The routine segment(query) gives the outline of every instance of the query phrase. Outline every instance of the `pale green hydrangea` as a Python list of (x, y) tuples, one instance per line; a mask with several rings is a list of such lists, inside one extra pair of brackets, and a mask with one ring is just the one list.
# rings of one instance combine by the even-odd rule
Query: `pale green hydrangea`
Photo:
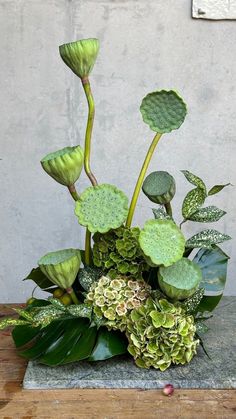
[(126, 329), (127, 316), (132, 310), (140, 307), (148, 297), (151, 291), (151, 287), (142, 280), (134, 280), (123, 276), (119, 276), (114, 279), (108, 277), (102, 276), (99, 281), (92, 284), (86, 298), (85, 302), (93, 305), (94, 313), (99, 317), (107, 319), (106, 325), (110, 328), (114, 329), (118, 329), (122, 331)]
[(196, 328), (193, 316), (187, 315), (184, 309), (178, 304), (172, 304), (164, 299), (154, 301), (152, 298), (148, 298), (141, 307), (133, 310), (127, 320), (126, 327), (126, 333), (129, 343), (128, 350), (134, 358), (136, 363), (139, 367), (148, 368), (153, 367), (162, 371), (166, 370), (171, 364), (184, 364), (190, 362), (193, 357), (196, 353), (199, 340), (195, 338)]

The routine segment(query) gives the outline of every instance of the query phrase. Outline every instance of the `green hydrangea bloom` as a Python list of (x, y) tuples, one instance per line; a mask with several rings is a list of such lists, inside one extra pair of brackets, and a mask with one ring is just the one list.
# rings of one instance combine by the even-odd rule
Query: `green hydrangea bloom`
[(135, 360), (137, 366), (145, 368), (153, 367), (162, 371), (166, 370), (171, 364), (184, 364), (190, 362), (196, 352), (199, 340), (195, 339), (196, 328), (193, 316), (187, 314), (180, 304), (173, 304), (164, 299), (154, 301), (152, 298), (148, 298), (139, 308), (133, 310), (127, 320), (127, 326), (126, 333), (129, 343), (128, 350)]
[(131, 276), (133, 278), (142, 278), (142, 273), (145, 271), (149, 271), (150, 268), (147, 263), (139, 244), (138, 238), (140, 233), (140, 228), (136, 227), (130, 229), (123, 226), (117, 229), (111, 230), (107, 233), (103, 234), (97, 233), (93, 236), (94, 241), (93, 254), (93, 261), (95, 266), (100, 268), (112, 278), (116, 278), (119, 275)]
[(139, 308), (148, 297), (151, 291), (151, 287), (142, 280), (137, 281), (125, 276), (119, 276), (114, 279), (108, 277), (102, 276), (98, 282), (92, 284), (86, 298), (85, 303), (93, 305), (94, 312), (98, 317), (106, 319), (106, 327), (114, 329), (118, 329), (122, 331), (126, 330), (127, 315), (135, 308)]

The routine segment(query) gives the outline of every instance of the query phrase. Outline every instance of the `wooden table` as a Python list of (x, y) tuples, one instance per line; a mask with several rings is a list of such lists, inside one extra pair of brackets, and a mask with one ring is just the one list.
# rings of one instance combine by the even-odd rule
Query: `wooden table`
[[(11, 339), (10, 331), (0, 331), (0, 419), (19, 419), (44, 418), (71, 419), (75, 418), (102, 419), (157, 419), (162, 418), (166, 419), (177, 418), (205, 419), (216, 418), (236, 418), (236, 390), (175, 390), (174, 395), (170, 397), (164, 396), (160, 390), (135, 390), (79, 389), (57, 390), (22, 390), (22, 382), (26, 365), (26, 361), (18, 356)], [(11, 305), (1, 305), (0, 306), (0, 317), (12, 314)]]

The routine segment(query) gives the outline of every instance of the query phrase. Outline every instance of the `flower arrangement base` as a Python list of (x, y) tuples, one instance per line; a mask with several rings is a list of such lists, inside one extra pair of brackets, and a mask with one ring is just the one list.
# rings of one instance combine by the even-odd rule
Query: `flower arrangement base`
[(53, 368), (42, 365), (34, 361), (30, 361), (27, 368), (23, 384), (25, 389), (82, 388), (136, 388), (149, 389), (162, 388), (165, 384), (169, 383), (173, 384), (175, 388), (204, 388), (219, 389), (236, 388), (236, 310), (236, 297), (224, 297), (217, 309), (217, 316), (209, 320), (210, 329), (205, 339), (205, 346), (211, 359), (208, 358), (200, 347), (197, 355), (189, 364), (172, 367), (163, 372), (153, 369), (143, 369), (136, 366), (131, 358), (122, 356), (105, 361), (93, 363), (83, 362), (75, 363)]

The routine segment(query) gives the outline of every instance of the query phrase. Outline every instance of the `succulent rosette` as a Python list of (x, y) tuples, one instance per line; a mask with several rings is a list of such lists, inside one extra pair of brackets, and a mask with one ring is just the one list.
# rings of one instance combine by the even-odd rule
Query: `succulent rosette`
[(92, 305), (95, 313), (99, 317), (106, 319), (106, 324), (109, 328), (122, 330), (123, 332), (126, 328), (127, 317), (131, 310), (138, 307), (141, 307), (143, 303), (148, 297), (151, 291), (150, 285), (141, 280), (133, 280), (124, 276), (119, 276), (114, 279), (103, 276), (98, 281), (92, 285), (86, 298), (86, 302)]
[(59, 48), (60, 55), (62, 59), (65, 63), (76, 75), (82, 79), (88, 76), (92, 70), (96, 60), (98, 54), (99, 48), (99, 41), (95, 38), (91, 38), (89, 39), (84, 39), (77, 41), (61, 45)]
[(199, 344), (199, 340), (195, 338), (196, 331), (196, 327), (194, 323), (194, 317), (186, 314), (185, 310), (177, 304), (172, 304), (165, 299), (155, 300), (148, 298), (141, 307), (133, 310), (128, 318), (126, 326), (126, 332), (129, 342), (128, 350), (134, 358), (136, 363), (139, 367), (146, 368), (153, 367), (162, 371), (166, 370), (172, 364), (184, 364), (190, 362), (193, 357), (197, 352), (197, 348)]
[(82, 148), (78, 145), (73, 147), (66, 147), (62, 149), (47, 155), (41, 160), (41, 164), (44, 170), (53, 178), (59, 183), (66, 186), (71, 186), (77, 181), (80, 176), (83, 167), (84, 157), (84, 153)]

